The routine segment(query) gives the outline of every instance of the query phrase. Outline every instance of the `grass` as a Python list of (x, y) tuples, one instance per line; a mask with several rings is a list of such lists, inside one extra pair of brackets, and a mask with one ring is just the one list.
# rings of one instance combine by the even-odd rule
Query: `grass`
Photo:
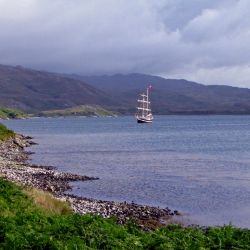
[(38, 115), (48, 117), (69, 116), (88, 116), (86, 117), (95, 116), (115, 116), (115, 113), (107, 110), (97, 105), (83, 105), (75, 107), (59, 110), (55, 110), (43, 111)]
[[(14, 184), (0, 178), (0, 249), (165, 249), (250, 249), (250, 230), (236, 228), (231, 225), (222, 227), (213, 227), (204, 229), (198, 228), (184, 228), (174, 225), (163, 227), (152, 232), (145, 232), (137, 227), (131, 222), (125, 226), (117, 225), (114, 219), (104, 219), (100, 217), (92, 215), (87, 215), (83, 216), (71, 213), (69, 210), (56, 210), (50, 208), (52, 207), (67, 207), (67, 203), (58, 205), (52, 201), (53, 197), (37, 190), (24, 190)], [(47, 202), (54, 204), (47, 206), (43, 204)], [(43, 194), (47, 197), (42, 199)]]
[(0, 141), (1, 141), (5, 140), (11, 137), (14, 137), (15, 133), (11, 130), (10, 130), (4, 126), (4, 125), (0, 123)]
[(33, 199), (34, 204), (41, 208), (42, 208), (51, 214), (70, 214), (72, 211), (69, 204), (66, 202), (56, 199), (48, 192), (34, 188), (29, 188), (25, 190), (25, 192), (26, 194)]
[(26, 116), (28, 115), (23, 112), (17, 109), (6, 108), (0, 107), (0, 118), (5, 119), (12, 119), (23, 118), (28, 117)]

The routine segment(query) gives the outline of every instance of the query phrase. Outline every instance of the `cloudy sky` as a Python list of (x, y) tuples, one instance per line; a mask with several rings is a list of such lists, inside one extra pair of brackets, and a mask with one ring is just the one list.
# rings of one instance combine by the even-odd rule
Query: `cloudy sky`
[(250, 0), (0, 0), (0, 64), (20, 65), (37, 69), (60, 72), (84, 74), (103, 74), (126, 73), (134, 72), (159, 75), (169, 78), (183, 78), (207, 84), (229, 84), (229, 85), (250, 87)]

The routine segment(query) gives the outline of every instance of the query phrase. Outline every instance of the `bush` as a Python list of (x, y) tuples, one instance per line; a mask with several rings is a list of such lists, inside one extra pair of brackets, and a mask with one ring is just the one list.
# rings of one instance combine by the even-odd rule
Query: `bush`
[(0, 107), (0, 118), (5, 119), (11, 118), (9, 119), (23, 118), (28, 117), (26, 116), (28, 115), (23, 112), (17, 109), (8, 108)]
[(11, 130), (7, 129), (4, 125), (0, 123), (0, 140), (4, 140), (10, 138), (10, 137), (14, 137), (15, 133)]
[(206, 229), (196, 228), (185, 228), (174, 225), (163, 227), (152, 232), (144, 232), (131, 222), (125, 226), (117, 225), (113, 219), (104, 219), (98, 216), (88, 215), (83, 216), (69, 212), (62, 214), (49, 211), (35, 204), (32, 198), (19, 187), (0, 178), (0, 249), (165, 249), (250, 249), (250, 230), (235, 228), (231, 225), (222, 227), (211, 227)]

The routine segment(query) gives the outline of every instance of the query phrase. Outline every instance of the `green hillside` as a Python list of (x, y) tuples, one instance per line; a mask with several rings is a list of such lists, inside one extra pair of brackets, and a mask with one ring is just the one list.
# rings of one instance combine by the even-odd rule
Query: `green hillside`
[(0, 107), (0, 118), (3, 119), (17, 119), (24, 118), (28, 117), (28, 115), (21, 111), (17, 109), (6, 108)]
[(50, 117), (67, 116), (88, 116), (86, 117), (96, 116), (100, 117), (105, 116), (115, 116), (115, 113), (107, 110), (99, 106), (95, 105), (83, 105), (79, 106), (65, 109), (51, 110), (47, 111), (43, 111), (37, 114), (40, 116)]
[(17, 67), (0, 65), (0, 106), (16, 108), (29, 112), (41, 111), (55, 109), (62, 109), (82, 105), (92, 105), (109, 106), (114, 104), (107, 94), (85, 83), (84, 81), (72, 79), (68, 77), (59, 74), (39, 71), (25, 68), (19, 66)]

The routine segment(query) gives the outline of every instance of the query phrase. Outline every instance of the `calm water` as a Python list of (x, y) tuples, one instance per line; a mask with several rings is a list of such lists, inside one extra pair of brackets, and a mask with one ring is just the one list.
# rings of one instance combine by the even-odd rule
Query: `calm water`
[(136, 124), (134, 117), (108, 118), (41, 118), (26, 120), (17, 120), (3, 121), (7, 125), (18, 132), (33, 136), (35, 141), (40, 144), (31, 148), (35, 153), (32, 157), (32, 162), (39, 164), (55, 165), (61, 170), (81, 174), (100, 177), (100, 180), (89, 182), (78, 182), (74, 184), (73, 192), (83, 196), (107, 200), (128, 201), (177, 209), (184, 213), (191, 223), (198, 223), (204, 225), (221, 225), (231, 223), (237, 226), (250, 227), (250, 116), (157, 116), (153, 124)]

